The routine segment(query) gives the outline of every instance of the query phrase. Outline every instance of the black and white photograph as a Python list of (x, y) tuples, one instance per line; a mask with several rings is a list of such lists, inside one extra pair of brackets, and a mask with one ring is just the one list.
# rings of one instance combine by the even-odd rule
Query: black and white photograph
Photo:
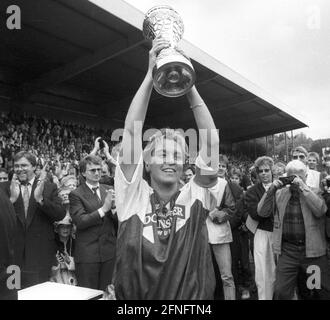
[(0, 300), (110, 300), (110, 315), (157, 317), (176, 315), (215, 316), (228, 300), (330, 300), (330, 2), (325, 0), (0, 0)]

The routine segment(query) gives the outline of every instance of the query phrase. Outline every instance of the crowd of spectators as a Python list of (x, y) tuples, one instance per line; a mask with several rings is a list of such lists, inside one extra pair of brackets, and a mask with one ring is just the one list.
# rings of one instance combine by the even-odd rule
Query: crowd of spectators
[[(111, 143), (111, 132), (80, 125), (26, 115), (15, 115), (2, 112), (0, 119), (0, 183), (7, 183), (7, 191), (12, 201), (13, 183), (23, 166), (33, 165), (33, 177), (51, 184), (56, 184), (56, 192), (48, 200), (53, 203), (51, 220), (54, 245), (55, 250), (51, 262), (50, 274), (29, 280), (26, 286), (46, 280), (107, 290), (109, 295), (113, 297), (112, 287), (106, 287), (113, 270), (114, 243), (118, 226), (115, 207), (114, 182), (116, 159), (120, 144)], [(302, 166), (291, 162), (289, 164), (264, 156), (253, 161), (246, 156), (220, 155), (218, 177), (228, 182), (226, 189), (231, 194), (233, 210), (227, 207), (226, 214), (232, 237), (222, 244), (212, 245), (214, 257), (214, 270), (220, 274), (217, 280), (223, 299), (250, 299), (254, 297), (259, 299), (286, 298), (312, 299), (319, 296), (313, 290), (307, 293), (303, 281), (292, 284), (292, 279), (284, 270), (288, 262), (273, 249), (273, 232), (278, 227), (274, 223), (274, 203), (272, 198), (281, 186), (279, 179), (291, 174), (298, 175), (305, 172), (307, 177), (306, 184), (312, 197), (323, 196), (325, 202), (319, 202), (319, 212), (321, 216), (329, 201), (329, 183), (330, 155), (321, 157), (324, 164), (322, 170), (318, 170), (321, 164), (320, 156), (315, 152), (308, 153), (302, 146), (293, 150), (292, 157), (293, 162), (299, 160)], [(91, 233), (99, 235), (92, 241), (105, 241), (112, 251), (91, 261), (83, 254), (84, 249), (78, 241), (78, 254), (75, 236), (77, 232), (79, 239)], [(83, 189), (93, 177), (89, 170), (95, 173), (99, 170), (99, 183), (108, 187), (95, 192), (95, 206), (89, 209), (95, 221), (90, 222), (82, 210), (86, 210)], [(284, 248), (296, 252), (292, 246), (311, 246), (305, 240), (297, 239), (292, 243), (290, 232), (298, 226), (292, 226), (285, 230), (287, 237)], [(196, 168), (193, 164), (185, 164), (180, 184), (183, 186), (195, 176)], [(324, 267), (327, 262), (323, 258), (324, 234), (315, 240), (321, 246), (315, 255), (320, 259), (314, 261)], [(95, 220), (95, 212), (102, 217), (110, 217), (108, 222)], [(324, 282), (323, 295), (328, 297), (328, 283)], [(329, 233), (329, 209), (325, 228)], [(35, 242), (29, 250), (38, 251)], [(104, 234), (105, 230), (111, 234), (111, 239)], [(113, 197), (107, 202), (105, 194)], [(215, 212), (211, 219), (219, 219)], [(46, 185), (42, 187), (48, 190), (52, 186)], [(299, 181), (304, 188), (303, 177)], [(24, 204), (24, 195), (22, 190), (21, 198)], [(75, 206), (80, 200), (81, 208)], [(290, 206), (294, 206), (296, 202), (289, 202)], [(95, 274), (99, 274), (99, 280), (95, 279)], [(92, 233), (85, 229), (94, 228)], [(29, 213), (25, 211), (27, 222)], [(14, 201), (15, 210), (21, 210), (16, 206)], [(42, 196), (39, 205), (43, 205)], [(328, 252), (330, 247), (328, 234)], [(281, 203), (275, 204), (281, 208)], [(291, 284), (288, 288), (288, 280)]]
[(82, 124), (78, 124), (38, 117), (34, 115), (1, 112), (0, 117), (0, 166), (10, 170), (12, 168), (14, 155), (21, 150), (29, 151), (37, 157), (38, 165), (44, 165), (44, 162), (60, 160), (61, 163), (78, 162), (90, 152), (96, 137), (100, 136), (107, 141), (111, 142), (111, 131), (93, 128), (87, 126)]

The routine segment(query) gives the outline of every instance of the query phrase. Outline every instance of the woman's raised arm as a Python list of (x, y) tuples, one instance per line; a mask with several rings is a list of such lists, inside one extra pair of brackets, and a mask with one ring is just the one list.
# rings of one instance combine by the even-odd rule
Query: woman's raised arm
[(142, 131), (150, 98), (153, 86), (152, 71), (156, 62), (156, 57), (160, 50), (169, 46), (168, 41), (161, 39), (156, 39), (151, 50), (149, 52), (149, 64), (147, 73), (143, 81), (133, 99), (130, 106), (126, 117), (122, 143), (122, 151), (120, 154), (119, 162), (122, 170), (127, 180), (131, 181), (139, 159), (142, 153)]
[(206, 105), (201, 97), (198, 92), (194, 85), (191, 90), (187, 93), (187, 97), (191, 108), (193, 112), (196, 123), (199, 130), (200, 141), (201, 143), (200, 147), (199, 154), (204, 163), (213, 170), (202, 170), (200, 173), (201, 177), (201, 183), (206, 186), (213, 184), (216, 180), (216, 173), (218, 169), (219, 151), (219, 135), (212, 117)]

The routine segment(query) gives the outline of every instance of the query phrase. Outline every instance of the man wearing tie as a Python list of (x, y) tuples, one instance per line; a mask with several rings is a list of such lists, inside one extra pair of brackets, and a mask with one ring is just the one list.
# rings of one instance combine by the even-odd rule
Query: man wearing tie
[(80, 165), (80, 171), (85, 180), (78, 188), (69, 194), (70, 206), (70, 213), (74, 223), (77, 227), (76, 236), (75, 258), (77, 282), (79, 286), (103, 290), (111, 283), (115, 260), (117, 224), (117, 218), (114, 209), (114, 196), (113, 191), (109, 186), (98, 183), (101, 177), (102, 161), (98, 156), (90, 155), (81, 160)]
[(48, 281), (55, 252), (55, 247), (53, 223), (61, 220), (65, 217), (65, 212), (57, 195), (57, 188), (55, 184), (51, 183), (46, 180), (46, 173), (44, 168), (39, 178), (36, 177), (35, 172), (37, 162), (35, 156), (29, 152), (21, 151), (16, 154), (14, 158), (14, 174), (11, 182), (2, 183), (2, 186), (13, 205), (15, 210), (16, 216), (15, 253), (15, 264), (19, 266), (21, 270), (21, 278), (22, 288), (28, 287), (43, 282)]

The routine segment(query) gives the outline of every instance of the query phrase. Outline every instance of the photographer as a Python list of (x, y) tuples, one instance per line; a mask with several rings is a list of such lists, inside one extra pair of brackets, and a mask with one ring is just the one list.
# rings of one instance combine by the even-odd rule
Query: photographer
[[(326, 257), (325, 220), (325, 215), (327, 208), (324, 200), (315, 193), (311, 188), (306, 185), (307, 167), (299, 160), (293, 160), (286, 165), (287, 181), (274, 180), (268, 191), (264, 194), (258, 205), (258, 215), (265, 218), (274, 212), (274, 229), (273, 233), (274, 245), (274, 253), (279, 255), (276, 271), (275, 291), (274, 294), (275, 299), (292, 299), (297, 281), (297, 276), (300, 269), (306, 271), (309, 266), (316, 266), (320, 269), (321, 275), (320, 277), (321, 285), (320, 289), (315, 288), (320, 299), (330, 299), (330, 275)], [(288, 182), (289, 186), (285, 186)]]

